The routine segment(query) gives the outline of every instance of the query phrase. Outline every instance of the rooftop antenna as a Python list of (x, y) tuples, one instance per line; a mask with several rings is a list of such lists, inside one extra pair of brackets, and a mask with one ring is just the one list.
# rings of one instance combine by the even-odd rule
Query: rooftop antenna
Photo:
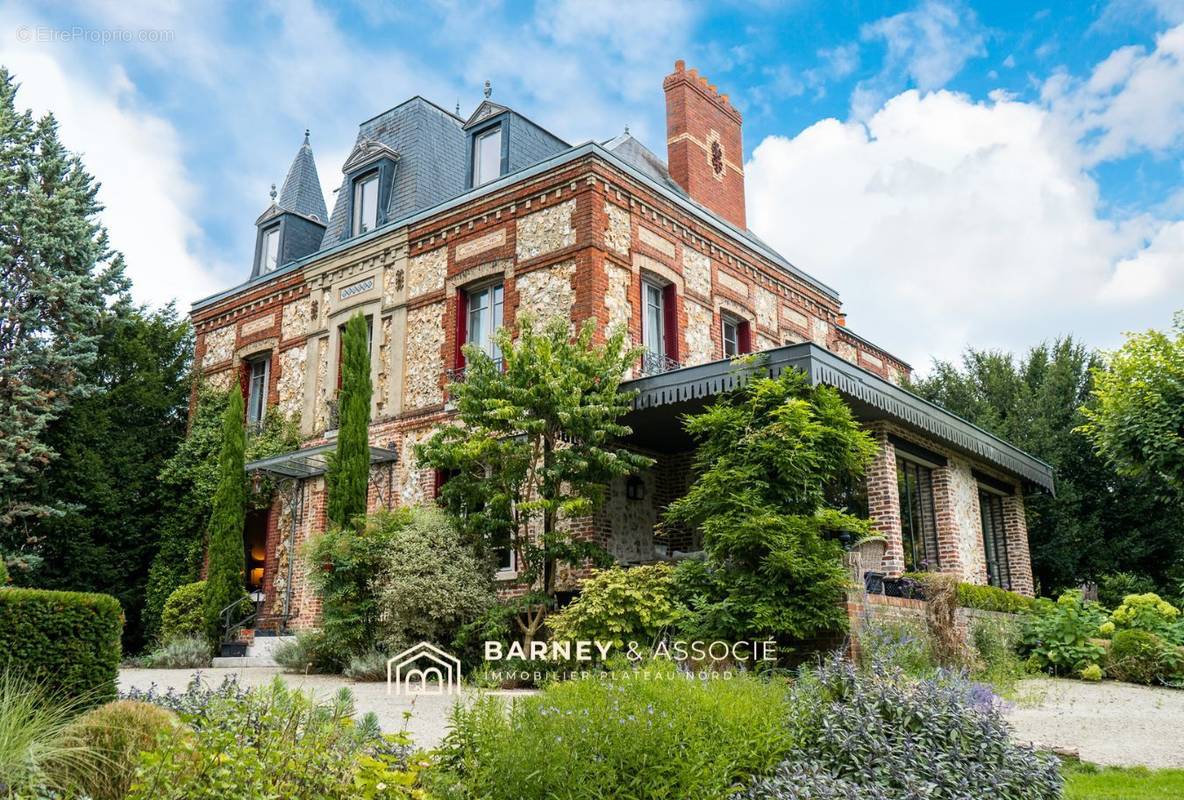
[(277, 192), (275, 183), (271, 183), (270, 193), (271, 202), (273, 206), (276, 204)]
[(485, 80), (484, 85), (484, 98), (489, 99), (492, 93), (491, 83), (489, 80)]

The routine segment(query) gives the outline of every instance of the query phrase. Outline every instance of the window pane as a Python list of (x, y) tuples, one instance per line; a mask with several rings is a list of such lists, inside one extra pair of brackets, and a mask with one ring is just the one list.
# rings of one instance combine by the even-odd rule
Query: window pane
[(279, 232), (277, 228), (273, 228), (265, 233), (263, 249), (263, 272), (269, 272), (275, 269), (277, 265), (278, 257)]
[(724, 356), (731, 357), (739, 354), (738, 337), (737, 324), (728, 320), (724, 320), (722, 324)]
[(249, 423), (254, 424), (261, 422), (263, 418), (266, 402), (266, 384), (267, 362), (263, 360), (250, 362), (250, 369), (248, 387), (247, 419)]
[(1010, 579), (1006, 535), (1003, 523), (1003, 497), (980, 489), (979, 496), (983, 538), (988, 578), (991, 585), (1010, 590)]
[(378, 215), (378, 177), (376, 173), (357, 180), (355, 185), (354, 208), (354, 234), (363, 233), (376, 227)]
[(474, 186), (480, 185), (500, 177), (501, 169), (501, 130), (500, 128), (479, 136), (474, 147)]
[(645, 291), (645, 317), (643, 321), (643, 346), (647, 352), (660, 356), (665, 354), (664, 339), (663, 293), (660, 288), (648, 283), (644, 283), (643, 287)]
[(503, 319), (504, 289), (502, 285), (497, 285), (491, 289), (493, 297), (490, 330), (490, 355), (495, 360), (501, 360), (501, 352), (493, 335), (502, 325)]
[(905, 557), (906, 569), (912, 571), (934, 570), (940, 566), (937, 542), (931, 469), (902, 458), (898, 451), (898, 488), (900, 501), (902, 530), (902, 541)]

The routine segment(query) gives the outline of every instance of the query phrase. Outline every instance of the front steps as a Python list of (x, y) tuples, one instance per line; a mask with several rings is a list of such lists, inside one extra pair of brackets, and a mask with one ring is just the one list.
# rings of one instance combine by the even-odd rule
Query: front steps
[(240, 641), (247, 643), (245, 656), (221, 656), (213, 658), (212, 667), (229, 668), (251, 668), (255, 667), (270, 668), (275, 668), (279, 666), (273, 656), (276, 649), (280, 644), (296, 640), (294, 635), (264, 635), (260, 632), (244, 631)]

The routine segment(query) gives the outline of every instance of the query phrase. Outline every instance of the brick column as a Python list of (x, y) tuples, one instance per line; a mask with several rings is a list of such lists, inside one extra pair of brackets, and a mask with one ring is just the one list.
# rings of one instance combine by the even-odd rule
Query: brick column
[(1015, 494), (1004, 498), (1003, 506), (1004, 528), (1007, 543), (1008, 561), (1011, 583), (1011, 590), (1029, 596), (1034, 595), (1034, 582), (1031, 564), (1024, 501), (1021, 488), (1017, 487)]
[(932, 470), (932, 481), (936, 535), (938, 546), (938, 571), (962, 576), (962, 562), (960, 540), (960, 533), (956, 511), (956, 501), (953, 484), (953, 467), (948, 465)]
[[(877, 452), (866, 474), (868, 505), (873, 530), (887, 539), (887, 546), (880, 569), (892, 576), (899, 576), (904, 570), (904, 559), (895, 449), (889, 441), (887, 431), (881, 428), (871, 430), (877, 445)], [(863, 566), (868, 569), (876, 568), (871, 564)]]

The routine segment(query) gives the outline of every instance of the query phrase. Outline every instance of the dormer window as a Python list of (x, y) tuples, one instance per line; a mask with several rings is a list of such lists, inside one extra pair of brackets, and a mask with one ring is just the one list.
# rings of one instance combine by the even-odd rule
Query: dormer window
[(353, 210), (353, 225), (352, 230), (355, 235), (372, 230), (378, 225), (378, 203), (379, 173), (375, 171), (358, 178), (354, 183)]
[(474, 139), (473, 150), (473, 183), (474, 187), (482, 185), (498, 178), (501, 174), (502, 150), (502, 134), (500, 125), (480, 134)]
[(263, 232), (262, 252), (261, 253), (262, 259), (261, 272), (265, 273), (273, 271), (278, 266), (280, 231), (279, 226), (275, 226)]

